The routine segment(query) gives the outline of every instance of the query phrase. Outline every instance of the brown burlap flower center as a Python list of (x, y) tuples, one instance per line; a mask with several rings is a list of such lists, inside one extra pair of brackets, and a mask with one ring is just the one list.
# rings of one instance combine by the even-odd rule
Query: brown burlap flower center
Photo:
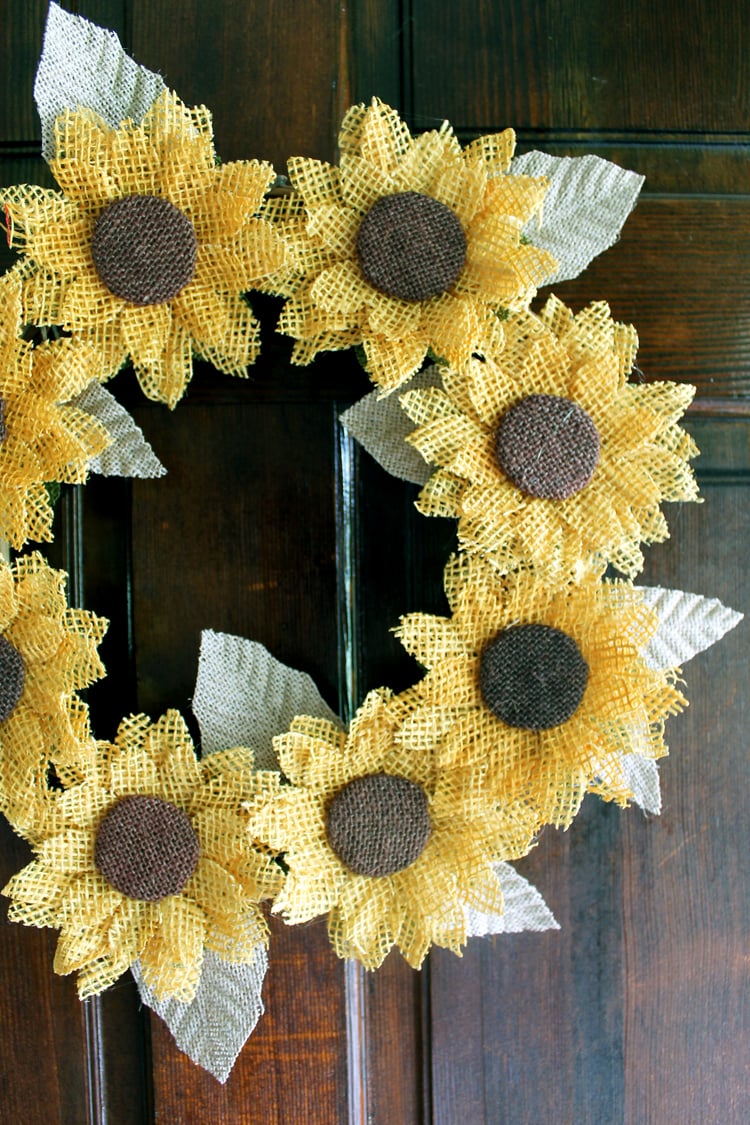
[(114, 295), (140, 306), (161, 304), (174, 298), (192, 279), (196, 265), (197, 239), (193, 225), (187, 216), (166, 199), (148, 195), (131, 195), (112, 202), (100, 214), (95, 223), (91, 247), (94, 264), (99, 278)]
[(545, 730), (561, 725), (575, 713), (583, 698), (588, 680), (588, 665), (574, 639), (560, 629), (543, 624), (513, 625), (502, 631), (485, 646), (480, 659), (480, 690), (486, 706), (500, 719), (510, 727), (533, 730)]
[(329, 844), (342, 863), (354, 874), (373, 877), (392, 875), (408, 867), (418, 859), (430, 838), (431, 828), (427, 795), (421, 786), (402, 776), (379, 773), (356, 778), (339, 791), (328, 804), (326, 811), (326, 830)]
[(526, 397), (506, 412), (497, 428), (495, 444), (497, 462), (501, 470), (518, 489), (533, 497), (554, 500), (567, 499), (587, 486), (594, 474), (600, 455), (600, 437), (593, 420), (585, 410), (567, 398), (545, 394), (534, 394)]
[(4, 636), (0, 636), (0, 722), (4, 722), (12, 714), (22, 695), (25, 681), (25, 663), (20, 653)]
[(157, 901), (181, 891), (196, 869), (200, 854), (198, 838), (186, 813), (169, 802), (157, 797), (134, 795), (123, 798), (106, 813), (97, 830), (95, 846), (95, 865), (106, 880), (129, 898), (147, 901)]
[(411, 191), (381, 197), (368, 211), (360, 223), (356, 241), (357, 254), (362, 272), (370, 285), (389, 296), (412, 302), (425, 300), (448, 290), (458, 278), (465, 263), (467, 247), (466, 237), (458, 216), (445, 204), (430, 196)]

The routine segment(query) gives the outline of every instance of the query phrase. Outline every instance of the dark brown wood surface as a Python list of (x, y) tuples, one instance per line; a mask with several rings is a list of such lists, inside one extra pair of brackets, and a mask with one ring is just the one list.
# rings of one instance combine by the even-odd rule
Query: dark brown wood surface
[[(439, 950), (417, 975), (395, 953), (375, 975), (336, 961), (320, 922), (293, 930), (274, 923), (264, 1016), (224, 1088), (186, 1061), (159, 1020), (141, 1010), (127, 977), (99, 1001), (80, 1006), (73, 981), (51, 973), (55, 934), (0, 925), (0, 1121), (27, 1123), (373, 1123), (377, 1125), (510, 1123), (738, 1125), (750, 1119), (750, 885), (746, 862), (750, 833), (744, 805), (748, 771), (747, 630), (746, 624), (684, 669), (691, 708), (667, 725), (671, 754), (661, 768), (665, 812), (659, 819), (610, 807), (591, 797), (567, 834), (548, 830), (520, 869), (540, 888), (562, 925), (560, 932), (477, 940), (460, 960)], [(639, 363), (648, 377), (688, 380), (700, 388), (690, 424), (704, 452), (698, 467), (706, 503), (671, 509), (672, 540), (648, 552), (645, 580), (711, 595), (747, 612), (750, 499), (750, 27), (744, 0), (624, 0), (478, 0), (464, 5), (420, 0), (173, 2), (82, 0), (77, 11), (116, 30), (140, 62), (159, 70), (184, 99), (211, 107), (222, 158), (263, 157), (282, 171), (288, 154), (334, 159), (338, 121), (346, 104), (378, 94), (401, 110), (415, 131), (450, 118), (462, 140), (514, 124), (520, 147), (574, 155), (592, 150), (647, 174), (646, 192), (617, 245), (557, 292), (576, 306), (601, 297), (640, 331)], [(330, 705), (340, 709), (382, 683), (401, 689), (418, 673), (388, 630), (405, 611), (442, 609), (441, 571), (456, 537), (449, 521), (426, 521), (412, 508), (416, 489), (393, 480), (343, 438), (336, 415), (369, 388), (353, 357), (331, 354), (305, 370), (289, 366), (290, 344), (273, 333), (277, 303), (257, 300), (265, 331), (264, 355), (247, 382), (226, 378), (200, 365), (187, 398), (174, 413), (145, 401), (127, 372), (114, 383), (168, 468), (168, 477), (154, 482), (95, 481), (63, 497), (52, 559), (69, 570), (73, 598), (113, 620), (103, 648), (110, 675), (88, 693), (97, 735), (109, 737), (124, 713), (189, 707), (202, 627), (258, 638), (279, 658), (312, 674)], [(46, 9), (44, 1), (0, 0), (1, 182), (52, 182), (38, 155), (39, 131), (31, 91)], [(2, 879), (25, 863), (29, 849), (2, 826)]]

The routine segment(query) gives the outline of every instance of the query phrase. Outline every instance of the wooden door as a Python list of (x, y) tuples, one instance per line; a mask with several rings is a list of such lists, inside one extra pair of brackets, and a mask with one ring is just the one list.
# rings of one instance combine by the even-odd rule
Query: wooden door
[[(541, 889), (562, 931), (474, 941), (461, 960), (438, 950), (418, 975), (395, 954), (372, 976), (334, 959), (321, 922), (294, 929), (274, 923), (264, 1016), (224, 1088), (178, 1053), (164, 1025), (139, 1007), (135, 987), (126, 977), (99, 1000), (78, 1004), (73, 981), (51, 973), (55, 934), (4, 923), (0, 932), (0, 1063), (3, 1122), (105, 1122), (412, 1123), (740, 1123), (750, 1118), (749, 966), (746, 629), (742, 627), (686, 668), (690, 710), (667, 726), (671, 755), (662, 768), (664, 814), (655, 820), (590, 799), (568, 833), (548, 832), (520, 869)], [(209, 105), (222, 158), (270, 158), (279, 172), (292, 153), (334, 160), (338, 122), (347, 105), (377, 94), (401, 111), (416, 132), (450, 119), (462, 141), (513, 124), (522, 151), (537, 147), (559, 155), (595, 152), (646, 174), (646, 189), (618, 244), (557, 293), (576, 307), (604, 297), (617, 319), (637, 324), (645, 374), (699, 385), (689, 424), (704, 452), (697, 469), (706, 503), (669, 512), (673, 540), (648, 552), (646, 580), (708, 594), (747, 611), (750, 492), (750, 24), (742, 1), (479, 0), (457, 5), (433, 0), (182, 1), (82, 0), (76, 11), (115, 30), (138, 61), (160, 72), (185, 102)], [(113, 383), (168, 468), (167, 478), (148, 482), (94, 481), (63, 496), (52, 560), (70, 572), (72, 597), (113, 621), (102, 649), (110, 675), (88, 693), (97, 736), (111, 737), (120, 717), (138, 709), (155, 716), (172, 706), (188, 714), (202, 627), (259, 639), (281, 660), (310, 673), (333, 708), (342, 709), (378, 684), (402, 689), (419, 674), (387, 629), (406, 611), (442, 611), (441, 573), (454, 539), (453, 527), (414, 512), (414, 487), (397, 482), (349, 443), (336, 420), (369, 387), (352, 355), (323, 355), (308, 369), (289, 365), (290, 342), (273, 333), (277, 303), (256, 300), (265, 328), (263, 357), (244, 382), (201, 368), (176, 412), (145, 402), (129, 373)], [(1, 181), (47, 183), (31, 89), (45, 16), (45, 0), (3, 0)], [(3, 825), (2, 879), (27, 862), (28, 848)]]

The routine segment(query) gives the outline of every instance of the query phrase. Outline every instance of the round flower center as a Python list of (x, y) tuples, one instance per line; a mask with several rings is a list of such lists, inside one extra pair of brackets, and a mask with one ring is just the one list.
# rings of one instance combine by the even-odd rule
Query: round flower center
[(96, 220), (91, 247), (94, 264), (99, 278), (113, 294), (136, 305), (157, 305), (173, 299), (192, 279), (196, 263), (197, 239), (193, 225), (187, 216), (166, 199), (147, 195), (132, 195), (117, 200), (105, 207)]
[(415, 192), (404, 192), (383, 197), (372, 206), (363, 218), (358, 231), (356, 245), (360, 266), (366, 279), (373, 287), (390, 296), (408, 301), (422, 301), (446, 291), (458, 278), (466, 258), (466, 237), (458, 217), (448, 206), (429, 196)]
[(543, 624), (514, 625), (502, 631), (486, 645), (480, 660), (480, 690), (486, 706), (508, 726), (532, 730), (543, 730), (559, 726), (574, 714), (582, 700), (588, 680), (588, 666), (575, 640), (563, 631)]
[(419, 785), (403, 777), (385, 774), (374, 774), (354, 779), (335, 795), (326, 808), (326, 828), (329, 844), (343, 864), (355, 874), (376, 877), (391, 875), (408, 867), (420, 856), (430, 838), (431, 830), (427, 794)]
[(156, 797), (134, 795), (122, 799), (107, 812), (97, 830), (95, 846), (95, 866), (109, 883), (130, 898), (148, 901), (157, 901), (181, 891), (196, 869), (200, 853), (199, 841), (186, 813), (171, 803)]
[(501, 471), (523, 492), (533, 497), (556, 500), (568, 498), (583, 489), (591, 480), (599, 459), (600, 439), (596, 426), (587, 412), (567, 398), (543, 394), (528, 396), (509, 409), (500, 422), (496, 434), (496, 458)]
[(25, 680), (25, 666), (22, 656), (18, 651), (4, 636), (0, 636), (0, 722), (4, 722), (13, 712), (22, 694)]

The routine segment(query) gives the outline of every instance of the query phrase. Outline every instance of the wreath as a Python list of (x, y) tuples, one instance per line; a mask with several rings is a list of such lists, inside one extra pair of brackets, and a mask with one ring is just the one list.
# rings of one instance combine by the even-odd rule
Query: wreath
[[(278, 329), (294, 340), (292, 361), (305, 365), (320, 353), (354, 347), (377, 389), (343, 415), (345, 427), (391, 472), (420, 484), (419, 511), (457, 520), (459, 549), (444, 568), (450, 616), (409, 613), (395, 632), (425, 672), (407, 691), (373, 690), (346, 725), (328, 709), (308, 676), (281, 665), (256, 642), (205, 631), (193, 707), (202, 731), (200, 758), (180, 713), (124, 716), (113, 743), (94, 738), (80, 692), (105, 672), (96, 651), (107, 624), (91, 612), (67, 607), (64, 575), (33, 551), (0, 566), (0, 807), (15, 830), (32, 844), (35, 858), (4, 887), (13, 921), (60, 930), (53, 969), (77, 975), (80, 997), (94, 996), (132, 969), (143, 998), (166, 1020), (183, 1050), (223, 1081), (261, 1013), (268, 930), (263, 902), (291, 925), (325, 914), (335, 953), (375, 970), (394, 945), (416, 969), (434, 944), (459, 952), (471, 935), (557, 927), (541, 896), (512, 867), (548, 825), (568, 827), (587, 793), (659, 812), (657, 760), (665, 754), (664, 720), (686, 705), (679, 666), (736, 624), (741, 616), (705, 597), (636, 586), (643, 546), (668, 537), (661, 502), (699, 498), (690, 462), (698, 450), (679, 423), (695, 388), (638, 378), (636, 329), (616, 322), (601, 300), (575, 313), (552, 295), (538, 312), (530, 309), (538, 287), (577, 274), (616, 238), (643, 180), (596, 157), (556, 159), (537, 152), (515, 159), (512, 129), (460, 146), (448, 124), (414, 137), (396, 111), (378, 100), (350, 108), (341, 125), (339, 164), (292, 157), (284, 181), (263, 161), (219, 162), (206, 107), (190, 107), (123, 52), (115, 36), (51, 4), (35, 89), (46, 154), (60, 191), (22, 185), (1, 192), (9, 240), (20, 259), (0, 280), (0, 532), (16, 550), (51, 537), (53, 483), (82, 483), (90, 471), (158, 476), (163, 470), (138, 428), (102, 385), (129, 362), (146, 396), (175, 407), (190, 380), (194, 355), (241, 377), (259, 353), (259, 325), (246, 296), (251, 289), (284, 298)], [(222, 1040), (210, 1031), (222, 1004)]]

